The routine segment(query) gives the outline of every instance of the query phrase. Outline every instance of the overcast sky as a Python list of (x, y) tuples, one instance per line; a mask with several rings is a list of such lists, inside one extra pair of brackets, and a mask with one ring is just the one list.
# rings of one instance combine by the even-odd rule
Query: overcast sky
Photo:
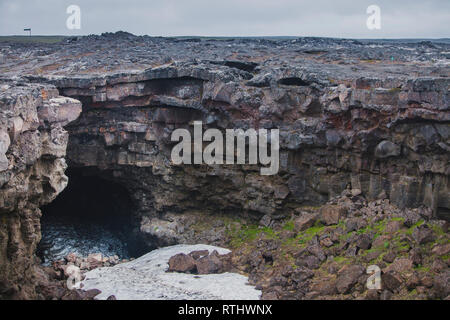
[[(192, 35), (209, 36), (313, 36), (363, 38), (431, 38), (450, 37), (450, 0), (270, 0), (69, 0), (0, 0), (0, 35), (25, 34), (23, 28), (32, 27), (32, 34), (51, 35), (82, 35), (123, 30), (139, 35), (166, 36)], [(366, 26), (367, 15), (366, 10), (370, 4), (377, 4), (381, 10), (381, 30), (369, 30)], [(74, 4), (81, 8), (81, 30), (69, 30), (66, 26), (66, 21), (69, 16), (66, 12), (67, 6)]]

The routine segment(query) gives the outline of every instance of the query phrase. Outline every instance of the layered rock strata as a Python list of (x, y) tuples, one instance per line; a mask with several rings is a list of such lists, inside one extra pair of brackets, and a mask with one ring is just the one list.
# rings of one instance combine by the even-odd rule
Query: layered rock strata
[(36, 298), (36, 287), (39, 281), (39, 271), (36, 267), (34, 253), (41, 236), (40, 229), (41, 206), (50, 202), (66, 187), (68, 180), (64, 173), (67, 166), (65, 159), (68, 133), (63, 127), (78, 117), (81, 111), (81, 103), (74, 99), (59, 96), (58, 91), (54, 86), (9, 82), (1, 82), (0, 87), (0, 253), (0, 297), (5, 298)]
[[(265, 215), (288, 215), (299, 206), (321, 204), (348, 188), (371, 199), (386, 198), (401, 208), (425, 205), (431, 208), (436, 216), (448, 217), (449, 204), (449, 121), (448, 92), (449, 80), (445, 78), (433, 79), (422, 78), (407, 80), (354, 79), (346, 83), (323, 83), (307, 80), (307, 76), (283, 74), (262, 87), (246, 80), (252, 76), (245, 71), (222, 67), (211, 70), (208, 66), (174, 64), (133, 74), (109, 76), (102, 79), (51, 79), (64, 95), (79, 99), (85, 107), (82, 116), (68, 128), (71, 134), (68, 153), (71, 165), (89, 168), (126, 186), (138, 206), (138, 213), (142, 218), (142, 231), (161, 244), (172, 244), (189, 239), (182, 222), (173, 224), (184, 213), (201, 208), (205, 212), (227, 212), (261, 217)], [(227, 128), (280, 128), (280, 171), (274, 176), (260, 176), (258, 166), (242, 165), (173, 165), (169, 156), (174, 143), (170, 141), (172, 131), (177, 128), (192, 129), (193, 120), (201, 120), (205, 128), (218, 128), (224, 132)]]

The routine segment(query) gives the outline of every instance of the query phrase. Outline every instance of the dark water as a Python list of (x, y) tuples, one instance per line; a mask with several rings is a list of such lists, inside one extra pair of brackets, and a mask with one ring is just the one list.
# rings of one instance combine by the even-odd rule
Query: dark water
[(134, 208), (133, 203), (126, 189), (114, 182), (76, 169), (66, 171), (69, 178), (69, 183), (66, 189), (50, 204), (41, 208), (42, 212), (41, 224), (42, 238), (37, 250), (37, 254), (46, 265), (53, 261), (62, 259), (68, 254), (73, 252), (81, 256), (86, 256), (91, 253), (101, 253), (105, 256), (119, 256), (122, 260), (140, 256), (151, 249), (139, 238), (137, 231), (139, 220), (134, 214)]
[(109, 226), (96, 222), (79, 221), (78, 219), (71, 219), (63, 215), (61, 217), (53, 216), (45, 217), (41, 220), (42, 228), (42, 239), (38, 249), (38, 255), (44, 264), (48, 264), (52, 261), (63, 259), (68, 254), (72, 252), (80, 256), (86, 256), (91, 253), (101, 253), (105, 256), (112, 256), (117, 255), (121, 259), (128, 259), (135, 256), (132, 253), (134, 248), (129, 248), (132, 243), (128, 233), (115, 229), (109, 228)]

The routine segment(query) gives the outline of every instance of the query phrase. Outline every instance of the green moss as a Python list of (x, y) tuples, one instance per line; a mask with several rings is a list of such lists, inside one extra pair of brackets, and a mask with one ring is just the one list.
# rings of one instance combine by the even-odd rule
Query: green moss
[(419, 221), (415, 224), (406, 230), (405, 233), (409, 235), (413, 235), (412, 234), (415, 228), (419, 227), (420, 226), (426, 221), (423, 220), (421, 220)]
[(291, 247), (294, 246), (298, 243), (298, 239), (295, 237), (291, 238), (290, 238), (283, 240), (282, 245), (287, 247)]
[(373, 225), (373, 229), (376, 233), (377, 234), (381, 234), (385, 232), (385, 228), (387, 223), (387, 220), (382, 220), (380, 221), (379, 221)]
[(287, 221), (284, 225), (283, 228), (284, 230), (293, 231), (295, 226), (294, 225), (294, 221), (290, 220), (291, 221)]
[(315, 224), (315, 225), (309, 228), (304, 231), (304, 234), (309, 235), (317, 235), (325, 228), (322, 224), (318, 223)]
[(422, 266), (423, 265), (419, 265), (413, 269), (417, 271), (419, 272), (428, 273), (430, 272), (430, 267)]
[(302, 245), (307, 243), (312, 240), (315, 235), (319, 235), (325, 228), (320, 222), (315, 222), (317, 223), (313, 226), (299, 233), (296, 238), (298, 240), (298, 244)]
[(356, 234), (360, 235), (363, 234), (370, 233), (368, 232), (372, 231), (372, 227), (371, 226), (367, 226), (364, 228), (360, 229), (356, 231)]
[(410, 249), (410, 245), (406, 243), (404, 244), (403, 244), (397, 247), (397, 250), (400, 252), (408, 252)]
[(414, 289), (410, 291), (408, 295), (410, 296), (414, 296), (417, 295), (417, 291), (418, 290)]
[(265, 234), (269, 238), (277, 238), (277, 234), (271, 228), (267, 227), (263, 227), (255, 225), (243, 225), (238, 231), (237, 228), (230, 227), (228, 236), (229, 235), (231, 239), (230, 242), (231, 246), (236, 247), (243, 246), (241, 245), (247, 244), (257, 239), (260, 234)]
[(444, 230), (438, 225), (434, 224), (428, 224), (428, 225), (433, 231), (437, 236), (445, 236), (446, 234)]
[(347, 258), (348, 257), (336, 256), (338, 257), (334, 257), (333, 259), (336, 263), (341, 264), (347, 264), (351, 262), (351, 259)]
[(355, 231), (350, 231), (352, 232), (349, 232), (340, 236), (340, 238), (339, 236), (340, 242), (344, 242), (348, 239), (354, 234), (355, 234)]

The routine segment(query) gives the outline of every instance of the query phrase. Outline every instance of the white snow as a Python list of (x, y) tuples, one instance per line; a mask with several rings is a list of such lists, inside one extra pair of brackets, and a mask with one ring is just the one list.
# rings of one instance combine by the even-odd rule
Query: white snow
[(192, 300), (210, 299), (215, 300), (255, 300), (260, 298), (261, 292), (253, 287), (247, 284), (247, 277), (234, 273), (211, 274), (205, 275), (195, 275), (180, 273), (167, 273), (168, 261), (171, 256), (180, 253), (187, 253), (197, 250), (216, 250), (221, 254), (229, 253), (228, 249), (208, 245), (199, 244), (195, 245), (176, 245), (155, 250), (130, 262), (120, 264), (113, 267), (98, 268), (86, 273), (86, 278), (82, 281), (84, 290), (97, 289), (103, 291), (94, 299), (105, 299), (113, 294), (118, 300), (144, 300), (151, 299)]

